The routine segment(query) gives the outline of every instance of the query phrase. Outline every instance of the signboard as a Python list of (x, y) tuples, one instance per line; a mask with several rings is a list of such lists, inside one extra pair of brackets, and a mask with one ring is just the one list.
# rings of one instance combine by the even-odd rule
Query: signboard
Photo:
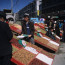
[(31, 18), (30, 20), (35, 23), (44, 23), (45, 19), (44, 18), (40, 18), (40, 20), (37, 18)]
[(45, 19), (44, 18), (40, 18), (40, 21), (45, 21)]
[(38, 18), (31, 18), (30, 20), (35, 23), (36, 22), (38, 22)]

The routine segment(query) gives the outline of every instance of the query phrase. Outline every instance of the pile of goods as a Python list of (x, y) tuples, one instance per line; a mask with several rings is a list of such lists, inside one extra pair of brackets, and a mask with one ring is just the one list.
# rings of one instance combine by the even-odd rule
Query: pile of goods
[(18, 48), (22, 48), (22, 47), (18, 42), (18, 40), (13, 38), (10, 42), (12, 42), (10, 43)]
[(44, 63), (36, 58), (32, 60), (29, 64), (30, 65), (49, 65), (45, 63)]
[(40, 37), (35, 35), (34, 38), (36, 42), (39, 42), (39, 44), (48, 48), (54, 51), (57, 51), (59, 47), (59, 44), (53, 41), (49, 40), (48, 41), (45, 37), (43, 38)]
[(9, 24), (10, 27), (12, 31), (16, 32), (20, 34), (21, 34), (22, 29), (20, 25), (16, 24)]
[(18, 49), (14, 46), (12, 44), (12, 54), (18, 51)]
[(44, 33), (42, 34), (46, 34), (46, 31), (42, 29), (37, 25), (34, 25), (36, 31), (39, 32), (37, 31)]
[(42, 23), (38, 23), (38, 24), (43, 30), (45, 27), (46, 26)]
[[(13, 54), (12, 59), (15, 59), (15, 61), (11, 61), (19, 65), (23, 65), (21, 64), (26, 65), (35, 65), (33, 64), (39, 65), (40, 64), (51, 65), (54, 59), (54, 55), (50, 53), (45, 51), (46, 50), (43, 50), (40, 48), (34, 45), (29, 43), (29, 45), (28, 43), (26, 47), (19, 50), (15, 53)], [(50, 60), (49, 61), (49, 62), (46, 61)]]
[(24, 49), (22, 49), (20, 50), (12, 56), (14, 57), (12, 58), (16, 58), (14, 59), (18, 61), (22, 64), (23, 63), (25, 65), (27, 65), (35, 56), (35, 55)]

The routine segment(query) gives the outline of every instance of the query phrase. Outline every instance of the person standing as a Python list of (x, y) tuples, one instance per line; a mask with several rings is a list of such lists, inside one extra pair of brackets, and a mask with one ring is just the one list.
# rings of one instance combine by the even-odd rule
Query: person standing
[(29, 36), (23, 39), (25, 39), (25, 40), (32, 43), (33, 44), (35, 44), (34, 39), (34, 23), (29, 21), (29, 16), (28, 15), (24, 15), (24, 20), (20, 23), (22, 23), (22, 34), (25, 34)]
[(46, 34), (46, 35), (54, 40), (56, 40), (55, 35), (53, 31), (53, 30), (52, 26), (51, 28), (49, 28)]
[(59, 26), (59, 22), (58, 20), (55, 27), (55, 31), (56, 35), (60, 37), (60, 31)]
[(4, 22), (6, 18), (6, 14), (4, 12), (0, 11), (0, 65), (10, 65), (10, 60), (12, 56), (12, 47), (10, 41), (12, 39), (13, 35), (8, 24)]

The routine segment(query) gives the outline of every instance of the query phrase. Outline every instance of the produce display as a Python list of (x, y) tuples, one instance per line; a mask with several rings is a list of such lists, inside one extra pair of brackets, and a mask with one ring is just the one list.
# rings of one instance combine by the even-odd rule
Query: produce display
[(43, 34), (47, 34), (45, 33), (47, 32), (42, 29), (37, 25), (34, 26), (36, 30), (42, 32)]
[[(26, 65), (44, 65), (42, 64), (47, 65), (49, 64), (45, 64), (47, 63), (40, 61), (42, 60), (37, 59), (36, 57), (39, 53), (43, 53), (42, 54), (47, 56), (48, 57), (52, 59), (54, 59), (54, 55), (45, 51), (46, 50), (43, 50), (35, 45), (29, 43), (28, 42), (27, 47), (31, 47), (37, 50), (38, 52), (38, 54), (35, 54), (30, 52), (24, 48), (21, 49), (17, 51), (16, 49), (12, 52), (17, 52), (13, 54), (12, 58), (14, 58), (17, 62), (18, 60), (18, 63), (14, 62), (14, 63), (19, 65), (20, 62), (20, 65), (23, 65), (21, 64)], [(13, 48), (14, 50), (14, 47)], [(41, 56), (40, 57), (41, 59)]]
[(13, 38), (12, 39), (10, 42), (12, 43), (16, 43), (17, 41), (17, 39)]
[[(40, 65), (40, 64), (49, 65), (39, 60), (39, 59), (35, 58), (37, 54), (35, 54), (25, 49), (26, 49), (21, 47), (21, 49), (19, 50), (15, 46), (16, 46), (16, 43), (15, 42), (19, 41), (18, 40), (13, 38), (13, 40), (11, 42), (15, 43), (15, 46), (13, 46), (13, 51), (12, 51), (14, 54), (13, 55), (12, 58), (14, 58), (15, 60), (19, 62), (17, 63), (13, 61), (15, 64), (19, 64), (20, 63), (22, 65), (23, 64), (23, 65), (30, 65), (30, 64), (33, 65), (33, 64), (37, 64), (38, 65), (38, 64)], [(52, 54), (45, 51), (35, 45), (33, 45), (33, 44), (26, 42), (26, 45), (28, 47), (36, 49), (36, 51), (38, 51), (38, 53), (41, 53), (53, 59), (54, 58), (54, 55), (51, 54)], [(17, 47), (19, 46), (17, 45)], [(15, 36), (16, 37), (16, 36)], [(18, 43), (19, 44), (19, 43)], [(35, 63), (36, 62), (36, 63)], [(32, 64), (31, 64), (32, 63)]]
[(38, 23), (38, 24), (43, 30), (45, 27), (46, 26), (42, 23)]
[(56, 37), (56, 40), (54, 40), (49, 37), (45, 35), (42, 35), (45, 37), (58, 43), (59, 45), (60, 43), (60, 39), (59, 41)]
[(41, 45), (46, 47), (52, 50), (57, 51), (59, 46), (56, 45), (49, 42), (49, 41), (39, 37), (35, 35), (34, 36), (35, 41)]
[(17, 51), (17, 53), (15, 53), (12, 57), (16, 59), (14, 60), (20, 61), (18, 62), (25, 64), (23, 65), (27, 65), (32, 59), (34, 59), (35, 56), (37, 56), (28, 51), (24, 49), (20, 49), (22, 50)]
[(41, 48), (35, 45), (28, 43), (27, 46), (35, 48), (37, 51), (50, 57), (50, 58), (54, 58), (54, 55), (48, 52), (47, 52)]
[(29, 43), (26, 45), (34, 48), (39, 52), (43, 49), (39, 47), (30, 43)]
[(9, 25), (12, 31), (16, 32), (20, 34), (21, 34), (21, 29), (17, 27), (12, 24), (13, 25)]
[[(38, 27), (43, 28), (41, 29), (45, 32), (44, 33), (41, 31), (42, 34), (46, 34), (46, 32), (44, 28), (48, 26), (47, 25), (42, 23), (39, 23), (35, 25), (36, 28), (37, 26), (36, 31)], [(59, 37), (56, 35), (55, 34), (56, 40), (59, 44), (60, 40), (60, 37)]]
[(12, 44), (17, 47), (19, 48), (23, 48), (22, 47), (18, 42), (18, 40), (13, 38), (11, 41), (11, 45)]
[[(46, 56), (52, 59), (53, 62), (53, 59), (54, 59), (54, 55), (48, 52), (47, 52), (41, 48), (37, 46), (30, 43), (26, 42), (26, 46), (24, 47), (22, 45), (18, 43), (18, 40), (21, 40), (17, 38), (17, 36), (14, 35), (12, 40), (11, 40), (11, 43), (12, 43), (12, 48), (14, 49), (12, 50), (13, 56), (12, 57), (14, 59), (19, 62), (17, 63), (15, 61), (13, 61), (15, 64), (17, 64), (17, 65), (22, 65), (23, 64), (23, 65), (48, 65), (48, 64), (46, 64), (46, 63), (40, 60), (37, 57), (40, 54), (41, 55), (42, 54), (42, 57), (40, 56), (41, 59), (45, 54), (46, 55), (43, 60), (46, 58)], [(52, 41), (49, 42), (49, 41), (36, 35), (34, 35), (35, 42), (39, 43), (40, 45), (44, 46), (54, 51), (57, 51), (58, 50), (58, 46), (51, 43), (49, 43), (52, 42)], [(10, 25), (11, 30), (15, 32), (20, 34), (21, 33), (21, 26), (17, 24), (12, 24), (12, 25)], [(37, 25), (35, 25), (35, 29), (36, 29), (36, 31), (40, 31), (41, 33), (46, 34), (46, 31), (43, 30), (43, 29), (41, 29), (41, 27)], [(19, 64), (19, 63), (21, 63)], [(40, 24), (41, 25), (41, 24)], [(37, 52), (38, 52), (38, 53)], [(36, 54), (37, 53), (37, 54)], [(51, 65), (51, 64), (50, 65)]]
[(21, 30), (22, 29), (21, 25), (14, 23), (13, 24), (9, 23), (9, 26), (13, 26)]
[(30, 65), (49, 65), (45, 63), (44, 63), (36, 58), (32, 60), (29, 64)]
[(12, 54), (16, 52), (17, 50), (18, 52), (18, 49), (12, 45)]
[(20, 30), (22, 29), (21, 26), (22, 25), (14, 24), (12, 25)]
[[(44, 46), (55, 51), (58, 50), (58, 46), (49, 42), (49, 41), (44, 39), (37, 36), (34, 36), (35, 41), (43, 46)], [(35, 29), (38, 31), (39, 31), (44, 34), (45, 31), (39, 27), (40, 26), (35, 25)], [(18, 47), (19, 45), (19, 49), (20, 47), (20, 46), (17, 41), (16, 43), (12, 43), (14, 44)], [(15, 35), (14, 38), (16, 38), (17, 39)], [(16, 24), (15, 23), (15, 25), (16, 25)], [(52, 42), (52, 41), (51, 40), (51, 42)], [(18, 43), (18, 46), (17, 45)]]
[(58, 37), (57, 35), (55, 36), (57, 41), (58, 41), (59, 44), (60, 42), (60, 37)]
[(41, 23), (39, 23), (37, 24), (45, 28), (46, 26), (47, 28), (47, 24)]
[(39, 51), (43, 54), (47, 55), (49, 57), (54, 59), (55, 56), (51, 53), (49, 52), (47, 52), (44, 50)]
[(57, 42), (59, 44), (60, 44), (60, 40), (57, 40), (59, 39), (54, 40), (51, 38), (47, 36), (42, 34), (43, 33), (39, 33), (35, 32), (36, 35), (42, 38), (44, 38), (49, 41), (49, 40)]
[(44, 24), (42, 23), (38, 23), (38, 25), (44, 26)]

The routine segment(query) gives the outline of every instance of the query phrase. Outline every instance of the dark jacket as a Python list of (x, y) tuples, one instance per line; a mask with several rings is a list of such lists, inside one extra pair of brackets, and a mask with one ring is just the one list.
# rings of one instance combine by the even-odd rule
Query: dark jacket
[(13, 35), (7, 23), (3, 22), (0, 21), (0, 56), (4, 56), (7, 55), (12, 54), (12, 47), (10, 42), (8, 42), (12, 39)]
[(51, 27), (54, 28), (54, 22), (52, 22)]
[[(30, 31), (33, 38), (34, 36), (34, 30), (35, 32), (34, 27), (34, 23), (29, 21), (28, 23), (29, 25)], [(27, 22), (23, 20), (21, 23), (22, 23), (22, 34), (27, 34), (26, 23)]]
[(50, 30), (48, 31), (47, 31), (46, 35), (54, 40), (55, 40), (55, 37)]
[(58, 35), (60, 38), (60, 31), (59, 26), (59, 22), (56, 23), (55, 31), (56, 35)]

